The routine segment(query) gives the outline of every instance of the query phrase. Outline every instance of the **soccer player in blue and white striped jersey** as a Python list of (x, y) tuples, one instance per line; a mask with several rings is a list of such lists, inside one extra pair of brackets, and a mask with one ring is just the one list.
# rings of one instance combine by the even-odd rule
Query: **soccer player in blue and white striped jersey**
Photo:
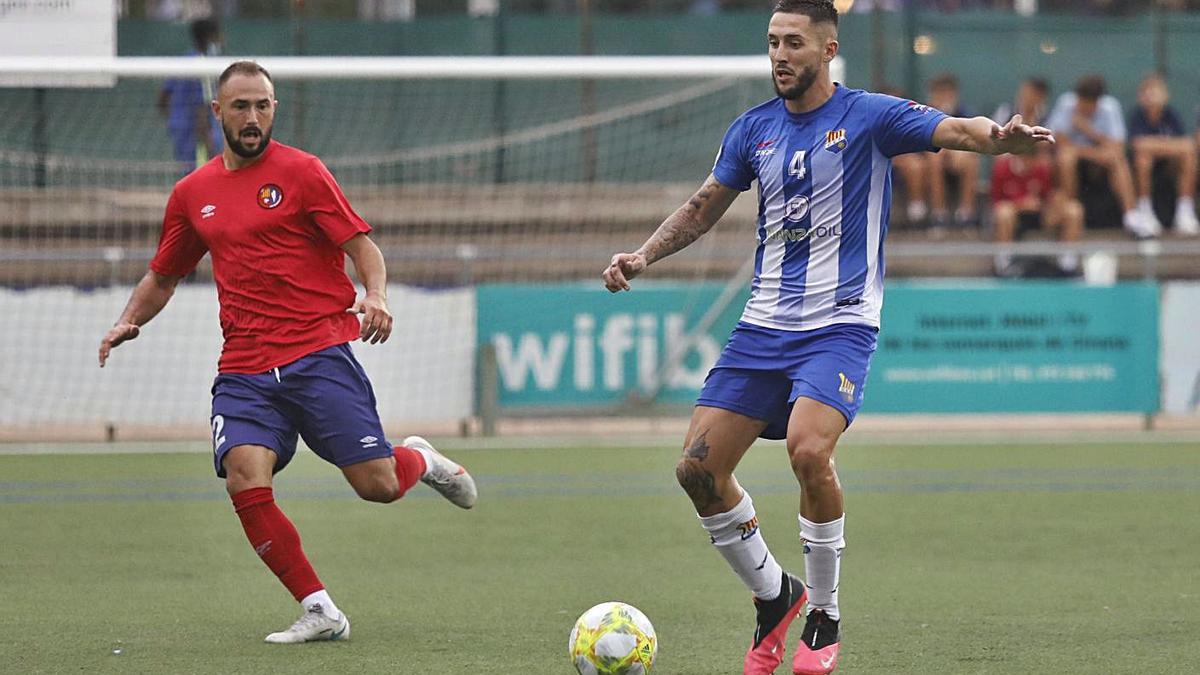
[[(651, 264), (688, 246), (712, 227), (739, 194), (758, 181), (759, 213), (752, 294), (737, 326), (703, 386), (676, 472), (714, 545), (754, 595), (758, 625), (745, 661), (745, 675), (768, 675), (783, 661), (787, 628), (807, 602), (806, 625), (792, 664), (794, 673), (828, 673), (835, 669), (840, 640), (837, 594), (844, 525), (843, 498), (833, 461), (836, 442), (858, 412), (879, 326), (884, 274), (883, 244), (889, 219), (891, 158), (899, 154), (948, 148), (986, 154), (1025, 153), (1054, 140), (1048, 129), (1025, 125), (1017, 115), (1002, 127), (984, 117), (957, 118), (907, 100), (848, 88), (830, 80), (829, 64), (838, 53), (837, 13), (830, 0), (778, 0), (767, 31), (776, 98), (749, 110), (733, 122), (724, 139), (711, 175), (689, 201), (676, 210), (636, 252), (615, 254), (602, 276), (609, 291), (629, 290), (631, 281)], [(782, 570), (765, 544), (751, 498), (733, 477), (734, 468), (756, 438), (786, 439), (792, 468), (801, 488), (799, 527), (805, 555), (806, 585)]]

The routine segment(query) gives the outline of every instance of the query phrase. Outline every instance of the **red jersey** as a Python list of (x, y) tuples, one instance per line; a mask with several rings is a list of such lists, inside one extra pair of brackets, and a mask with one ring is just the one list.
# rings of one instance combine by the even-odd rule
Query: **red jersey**
[(228, 171), (219, 156), (178, 182), (167, 204), (159, 248), (149, 268), (162, 275), (185, 276), (192, 271), (206, 252), (210, 252), (219, 301), (224, 344), (217, 370), (224, 373), (261, 373), (327, 347), (356, 339), (361, 328), (357, 317), (344, 311), (355, 302), (356, 289), (345, 271), (342, 244), (358, 234), (369, 232), (371, 227), (354, 212), (332, 175), (316, 156), (273, 141), (255, 164), (242, 169)]
[(1052, 187), (1052, 177), (1049, 162), (1041, 157), (1021, 157), (1005, 154), (997, 157), (994, 163), (991, 181), (991, 196), (993, 203), (1004, 201), (1020, 202), (1030, 195), (1036, 197), (1044, 203), (1049, 197)]

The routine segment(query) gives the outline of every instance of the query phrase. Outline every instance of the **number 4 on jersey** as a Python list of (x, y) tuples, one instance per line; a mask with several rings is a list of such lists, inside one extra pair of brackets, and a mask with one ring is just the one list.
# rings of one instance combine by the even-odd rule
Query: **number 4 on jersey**
[(797, 150), (794, 154), (789, 166), (789, 175), (797, 179), (803, 179), (806, 174), (806, 170), (804, 162), (806, 154), (806, 150)]

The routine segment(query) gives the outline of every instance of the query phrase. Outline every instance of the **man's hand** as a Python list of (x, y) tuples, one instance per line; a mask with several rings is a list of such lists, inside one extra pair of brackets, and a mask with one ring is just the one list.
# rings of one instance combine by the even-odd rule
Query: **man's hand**
[(1031, 126), (1023, 124), (1020, 114), (1014, 116), (1005, 126), (994, 125), (991, 132), (991, 138), (998, 153), (1025, 154), (1033, 152), (1039, 143), (1056, 143), (1051, 130), (1040, 126)]
[(137, 338), (140, 332), (139, 326), (129, 323), (119, 323), (110, 328), (102, 340), (99, 350), (99, 366), (103, 368), (112, 349), (127, 341)]
[(602, 274), (607, 289), (611, 292), (615, 293), (622, 290), (630, 290), (629, 282), (643, 272), (646, 268), (647, 264), (645, 256), (639, 253), (619, 253), (614, 255), (609, 265)]
[(393, 318), (387, 306), (386, 299), (380, 294), (371, 292), (367, 294), (365, 298), (356, 301), (346, 312), (352, 314), (364, 314), (361, 322), (360, 339), (364, 342), (377, 343), (386, 342), (391, 332), (393, 324)]

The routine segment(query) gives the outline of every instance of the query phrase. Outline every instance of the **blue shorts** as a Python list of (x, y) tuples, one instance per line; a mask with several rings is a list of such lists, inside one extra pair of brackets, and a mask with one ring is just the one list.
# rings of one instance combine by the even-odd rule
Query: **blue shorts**
[(768, 422), (761, 436), (768, 439), (786, 439), (788, 420), (796, 398), (805, 397), (824, 403), (840, 411), (850, 425), (862, 404), (864, 387), (879, 331), (874, 327), (855, 324), (837, 324), (810, 331), (785, 331), (739, 322), (712, 370), (708, 375), (696, 404), (724, 409)]
[(215, 469), (219, 477), (225, 478), (223, 459), (232, 447), (249, 444), (265, 446), (278, 454), (274, 472), (282, 470), (295, 454), (298, 435), (320, 457), (339, 467), (392, 455), (392, 447), (385, 438), (376, 407), (375, 395), (365, 372), (355, 358), (348, 344), (340, 344), (310, 354), (290, 363), (262, 374), (219, 374), (214, 381), (211, 424), (213, 435)]

